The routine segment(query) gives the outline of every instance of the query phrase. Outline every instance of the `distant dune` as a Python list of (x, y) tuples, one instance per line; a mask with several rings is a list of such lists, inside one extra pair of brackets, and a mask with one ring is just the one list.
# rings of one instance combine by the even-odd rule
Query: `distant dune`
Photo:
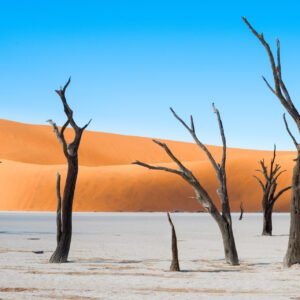
[[(75, 194), (74, 207), (75, 211), (198, 211), (203, 208), (195, 201), (193, 192), (189, 185), (175, 175), (163, 172), (148, 170), (130, 163), (136, 159), (150, 163), (169, 165), (175, 167), (165, 153), (148, 138), (121, 135), (107, 133), (86, 131), (83, 136), (79, 155), (80, 165), (78, 183)], [(50, 126), (24, 124), (0, 119), (0, 161), (0, 210), (29, 211), (51, 211), (56, 209), (56, 196), (55, 191), (56, 171), (61, 172), (64, 180), (66, 172), (66, 162), (59, 144)], [(268, 162), (272, 155), (271, 151), (248, 150), (228, 148), (227, 169), (228, 185), (232, 210), (237, 212), (242, 201), (246, 211), (261, 211), (261, 190), (253, 176), (258, 166), (258, 161), (264, 157)], [(166, 141), (175, 154), (192, 170), (216, 201), (217, 184), (214, 172), (203, 152), (193, 143)], [(278, 162), (288, 171), (283, 174), (279, 183), (282, 187), (290, 184), (293, 161), (296, 154), (292, 152), (277, 152)], [(290, 194), (288, 191), (278, 202), (275, 207), (275, 211), (288, 211)], [(208, 146), (216, 158), (220, 160), (221, 148), (216, 146)], [(67, 131), (67, 135), (71, 138), (71, 131)]]

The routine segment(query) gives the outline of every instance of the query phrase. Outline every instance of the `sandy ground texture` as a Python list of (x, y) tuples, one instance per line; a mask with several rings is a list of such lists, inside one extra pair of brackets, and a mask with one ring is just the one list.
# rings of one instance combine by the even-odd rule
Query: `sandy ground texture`
[[(55, 247), (55, 215), (51, 213), (0, 213), (0, 299), (300, 299), (300, 266), (295, 266), (289, 269), (283, 268), (282, 262), (287, 246), (289, 219), (289, 214), (274, 214), (274, 237), (261, 237), (261, 214), (245, 214), (243, 221), (238, 221), (238, 214), (233, 215), (234, 228), (241, 265), (233, 267), (224, 263), (222, 246), (218, 229), (211, 217), (206, 214), (172, 214), (179, 241), (179, 253), (182, 272), (174, 273), (168, 271), (170, 263), (170, 228), (164, 213), (75, 213), (74, 218), (74, 231), (70, 255), (70, 262), (65, 264), (49, 264), (48, 260)], [(32, 251), (44, 251), (41, 255)]]
[[(74, 211), (105, 212), (134, 211), (138, 212), (149, 211), (198, 211), (202, 209), (194, 198), (194, 192), (188, 183), (175, 174), (150, 170), (131, 164), (136, 160), (177, 168), (163, 150), (152, 142), (151, 138), (129, 136), (107, 133), (86, 131), (83, 136), (79, 152), (79, 161), (80, 165), (74, 203)], [(66, 162), (61, 146), (58, 141), (50, 126), (24, 124), (0, 119), (0, 140), (6, 141), (0, 147), (0, 189), (1, 193), (0, 206), (0, 211), (56, 211), (56, 173), (61, 172), (63, 187), (66, 174)], [(259, 166), (258, 161), (264, 158), (268, 166), (272, 155), (272, 151), (251, 150), (231, 148), (228, 144), (227, 159), (227, 181), (231, 207), (232, 211), (239, 211), (241, 201), (246, 211), (260, 211), (262, 194), (261, 188), (253, 176), (259, 174), (255, 171)], [(204, 153), (198, 146), (193, 143), (170, 141), (165, 141), (176, 156), (192, 171), (219, 206), (216, 192), (217, 186), (216, 174)], [(295, 152), (277, 151), (277, 162), (287, 171), (280, 176), (278, 189), (290, 185), (293, 165), (296, 156)], [(276, 211), (289, 211), (290, 190), (281, 197), (274, 207)], [(221, 147), (213, 146), (208, 147), (216, 160), (220, 161), (222, 151)], [(180, 124), (174, 123), (174, 130), (182, 129)], [(70, 140), (71, 131), (67, 128), (66, 133)], [(217, 124), (214, 130), (218, 131)], [(201, 137), (201, 129), (198, 136)], [(220, 140), (215, 142), (221, 144)]]

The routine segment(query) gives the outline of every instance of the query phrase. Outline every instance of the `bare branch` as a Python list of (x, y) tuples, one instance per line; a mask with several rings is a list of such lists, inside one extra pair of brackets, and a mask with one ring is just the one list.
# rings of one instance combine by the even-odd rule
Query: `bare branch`
[(252, 176), (255, 178), (256, 178), (261, 187), (263, 191), (265, 191), (265, 187), (263, 183), (260, 178), (255, 175)]
[(291, 132), (288, 125), (285, 114), (284, 112), (283, 117), (283, 118), (285, 125), (287, 131), (293, 141), (296, 148), (298, 150), (299, 147), (297, 146), (299, 145), (295, 138)]
[(64, 94), (71, 81), (71, 75), (68, 80), (63, 89)]
[(187, 173), (191, 173), (175, 156), (166, 144), (161, 142), (158, 140), (154, 140), (152, 141), (158, 145), (163, 148), (170, 158), (179, 166), (180, 170)]
[(273, 180), (271, 184), (270, 184), (266, 194), (267, 198), (268, 201), (271, 202), (273, 201), (275, 192), (277, 187), (277, 182)]
[(260, 160), (262, 161), (259, 161), (260, 164), (262, 168), (261, 174), (262, 173), (267, 181), (269, 181), (268, 173), (267, 170), (267, 166), (265, 164), (264, 159)]
[(281, 62), (280, 47), (280, 42), (278, 38), (276, 38), (277, 54), (277, 73), (280, 80), (281, 80), (282, 76), (281, 69)]
[(174, 116), (189, 132), (198, 146), (205, 152), (207, 156), (214, 168), (217, 173), (219, 174), (219, 167), (215, 160), (214, 159), (211, 153), (208, 149), (198, 138), (195, 132), (194, 130), (193, 132), (193, 124), (191, 129), (176, 113), (171, 107), (170, 109), (171, 111)]
[(242, 17), (243, 20), (248, 27), (252, 32), (259, 40), (266, 50), (270, 61), (273, 74), (273, 76), (275, 84), (275, 88), (276, 94), (281, 94), (280, 87), (280, 85), (277, 74), (277, 68), (275, 62), (274, 57), (271, 50), (269, 45), (265, 40), (263, 34), (258, 34), (258, 33), (252, 26), (245, 17)]
[(51, 125), (52, 125), (54, 132), (55, 133), (57, 137), (59, 142), (63, 145), (63, 150), (65, 155), (68, 156), (68, 145), (64, 136), (64, 132), (67, 127), (69, 123), (69, 120), (67, 120), (61, 129), (60, 131), (59, 129), (55, 122), (54, 123), (51, 119), (46, 121)]
[(81, 129), (82, 131), (86, 129), (89, 125), (91, 123), (92, 119), (90, 119), (88, 123), (84, 125)]
[(300, 116), (292, 101), (285, 85), (282, 79), (281, 69), (280, 48), (280, 43), (278, 39), (276, 40), (277, 50), (277, 66), (275, 60), (273, 54), (269, 45), (265, 40), (262, 34), (258, 34), (257, 32), (251, 25), (245, 17), (242, 17), (243, 20), (248, 27), (251, 31), (259, 40), (266, 50), (270, 61), (275, 85), (275, 89), (273, 89), (269, 83), (264, 79), (264, 80), (273, 93), (275, 94), (284, 107), (288, 112), (294, 120), (297, 125), (299, 132), (300, 130)]
[(190, 117), (191, 127), (191, 131), (195, 133), (195, 128), (192, 114)]
[[(59, 130), (57, 126), (52, 120), (48, 120), (49, 123), (53, 126), (54, 130), (59, 140), (63, 145), (63, 148), (65, 156), (67, 157), (75, 155), (78, 151), (76, 150), (79, 146), (81, 138), (83, 131), (87, 128), (91, 121), (91, 120), (85, 125), (81, 128), (77, 125), (73, 118), (73, 112), (71, 108), (69, 106), (66, 99), (65, 94), (66, 90), (69, 85), (71, 81), (70, 77), (67, 82), (64, 86), (64, 87), (57, 90), (56, 91), (60, 98), (64, 107), (64, 111), (67, 117), (67, 120), (62, 127), (60, 131)], [(67, 143), (65, 138), (64, 135), (65, 129), (69, 126), (67, 125), (71, 125), (75, 132), (75, 136), (73, 141), (69, 144)]]
[(282, 79), (281, 63), (280, 46), (280, 42), (278, 38), (276, 38), (277, 54), (277, 71), (280, 83), (280, 86), (285, 96), (286, 101), (289, 103), (291, 107), (295, 109), (295, 108), (293, 104), (288, 91)]
[(189, 127), (176, 113), (171, 106), (170, 109), (175, 118), (191, 133), (192, 131), (193, 133), (192, 128)]
[(177, 174), (178, 175), (182, 176), (183, 172), (178, 170), (166, 167), (160, 166), (151, 165), (137, 160), (131, 163), (137, 165), (153, 170), (160, 170), (168, 172)]
[(286, 172), (286, 170), (283, 170), (277, 174), (274, 178), (275, 181), (279, 178), (282, 173)]
[(53, 128), (53, 130), (58, 139), (61, 144), (63, 144), (63, 139), (60, 132), (58, 127), (57, 124), (50, 119), (45, 122), (48, 122)]
[(162, 147), (169, 156), (178, 166), (179, 170), (174, 169), (162, 166), (151, 165), (143, 162), (135, 161), (131, 164), (133, 164), (145, 167), (152, 170), (160, 170), (176, 174), (180, 176), (192, 186), (195, 191), (197, 195), (196, 199), (201, 203), (201, 205), (209, 211), (214, 211), (218, 218), (220, 217), (219, 213), (213, 202), (209, 196), (206, 191), (201, 185), (200, 183), (189, 169), (188, 169), (178, 160), (165, 143), (163, 143), (157, 140), (152, 141), (161, 147)]
[(272, 173), (271, 174), (270, 178), (274, 178), (274, 177), (281, 168), (282, 167), (278, 164), (276, 164), (274, 169)]
[(223, 170), (225, 169), (226, 159), (226, 140), (223, 125), (220, 115), (219, 111), (215, 106), (213, 102), (212, 105), (214, 113), (216, 113), (219, 127), (220, 133), (222, 140), (223, 147), (222, 156), (222, 163), (221, 165)]
[(271, 91), (273, 93), (276, 95), (277, 95), (276, 92), (267, 80), (263, 75), (262, 77), (267, 86)]
[[(274, 144), (273, 156), (271, 160), (270, 169), (269, 178), (272, 178), (273, 172), (273, 168), (276, 157), (276, 144)], [(276, 167), (278, 166), (277, 164)], [(275, 174), (275, 169), (274, 172)]]
[(275, 203), (278, 198), (284, 193), (292, 188), (293, 187), (289, 186), (287, 187), (286, 187), (279, 191), (275, 197), (274, 198), (273, 203)]
[(68, 120), (67, 120), (62, 127), (60, 133), (61, 136), (64, 137), (64, 132), (68, 125), (69, 125), (70, 121)]
[(80, 129), (78, 125), (76, 123), (73, 118), (73, 112), (69, 105), (68, 104), (65, 95), (66, 90), (69, 85), (71, 81), (71, 77), (70, 77), (64, 87), (58, 90), (56, 90), (56, 92), (59, 96), (60, 97), (64, 107), (64, 111), (68, 119), (71, 126), (72, 126), (76, 133), (76, 135), (79, 135), (80, 133)]
[[(280, 89), (280, 85), (277, 74), (277, 68), (275, 62), (274, 57), (271, 50), (269, 45), (265, 40), (262, 32), (260, 35), (252, 26), (245, 17), (242, 17), (243, 21), (245, 22), (248, 27), (252, 32), (259, 40), (262, 44), (266, 50), (270, 61), (273, 74), (273, 76), (275, 84), (275, 88), (276, 94), (279, 93), (281, 94)], [(265, 80), (269, 87), (270, 87), (266, 80)]]

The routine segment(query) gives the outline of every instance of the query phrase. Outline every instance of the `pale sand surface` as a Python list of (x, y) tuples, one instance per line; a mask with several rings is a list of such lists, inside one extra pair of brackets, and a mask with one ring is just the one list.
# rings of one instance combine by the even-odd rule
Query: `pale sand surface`
[[(300, 266), (295, 266), (289, 269), (283, 268), (282, 261), (287, 245), (289, 221), (289, 214), (274, 214), (274, 237), (261, 237), (261, 214), (245, 214), (243, 221), (238, 221), (238, 214), (233, 215), (234, 227), (241, 265), (234, 268), (224, 263), (222, 246), (218, 229), (211, 217), (206, 214), (173, 214), (173, 220), (177, 230), (180, 261), (183, 272), (177, 273), (168, 272), (170, 261), (170, 228), (164, 213), (75, 213), (73, 225), (74, 231), (69, 259), (70, 263), (58, 265), (47, 262), (55, 246), (55, 213), (9, 213), (1, 212), (0, 217), (0, 299), (300, 299)], [(31, 251), (44, 251), (44, 254), (35, 254)]]

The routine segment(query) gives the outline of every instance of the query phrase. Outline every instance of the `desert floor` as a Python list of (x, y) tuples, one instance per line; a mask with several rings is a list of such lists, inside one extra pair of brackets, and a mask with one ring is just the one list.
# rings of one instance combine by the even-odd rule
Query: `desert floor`
[[(241, 265), (234, 268), (224, 263), (222, 245), (218, 229), (211, 217), (206, 214), (189, 213), (173, 213), (173, 220), (177, 230), (180, 260), (182, 272), (178, 273), (168, 272), (171, 254), (170, 247), (170, 228), (164, 213), (74, 213), (73, 238), (69, 258), (71, 263), (61, 264), (49, 264), (48, 260), (55, 247), (55, 213), (7, 213), (1, 212), (0, 217), (0, 299), (271, 299), (300, 299), (300, 265), (287, 269), (283, 268), (282, 262), (287, 246), (289, 219), (289, 214), (274, 214), (273, 225), (274, 237), (260, 237), (262, 220), (261, 214), (245, 214), (242, 221), (238, 221), (238, 214), (233, 214), (234, 227)], [(32, 251), (44, 251), (37, 255)]]

